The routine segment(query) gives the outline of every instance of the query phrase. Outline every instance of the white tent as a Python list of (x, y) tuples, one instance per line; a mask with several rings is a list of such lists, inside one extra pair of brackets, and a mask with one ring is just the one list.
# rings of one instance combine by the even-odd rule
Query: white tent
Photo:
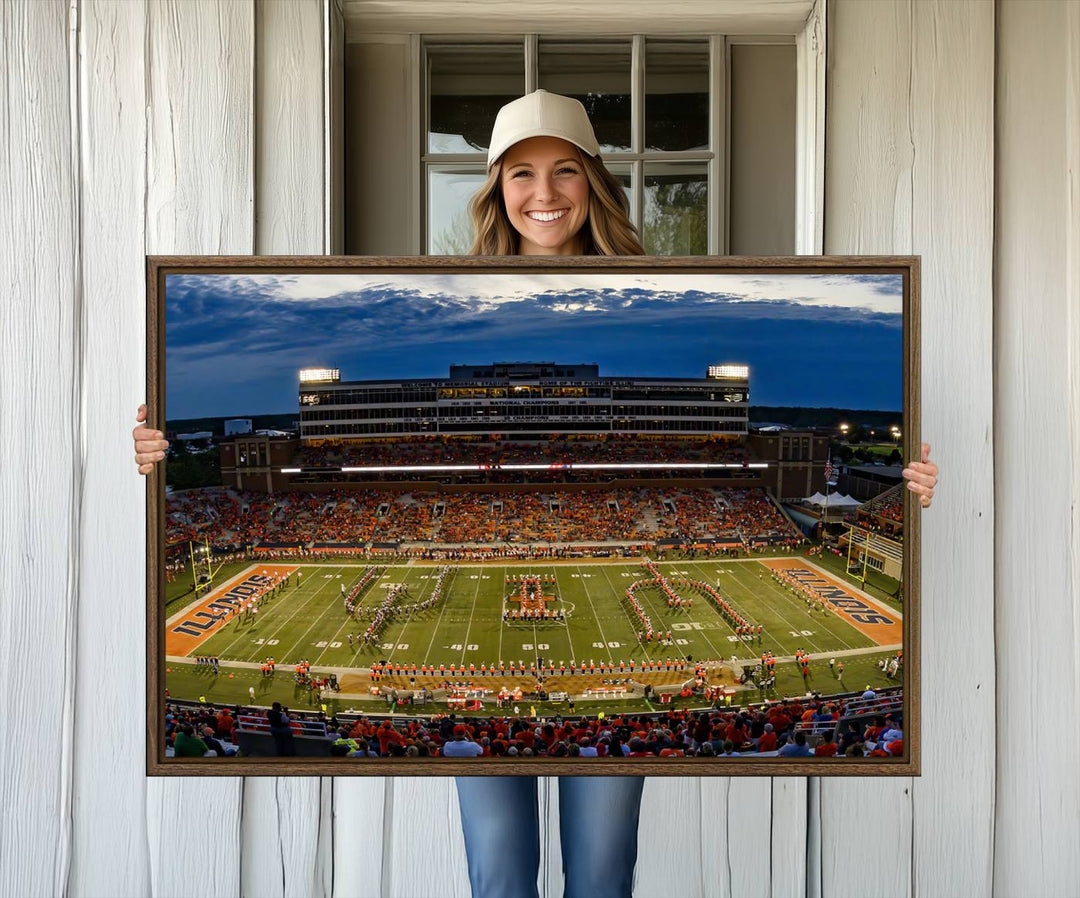
[(857, 507), (864, 503), (855, 499), (849, 495), (838, 494), (834, 494), (829, 497), (829, 507)]
[(812, 496), (808, 497), (805, 501), (814, 505), (830, 508), (852, 508), (863, 504), (849, 496), (837, 493), (831, 494), (827, 497), (823, 496), (819, 491)]

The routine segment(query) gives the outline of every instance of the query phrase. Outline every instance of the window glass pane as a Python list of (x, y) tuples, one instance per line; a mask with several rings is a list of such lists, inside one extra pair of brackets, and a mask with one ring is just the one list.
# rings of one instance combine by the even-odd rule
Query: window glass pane
[(612, 173), (622, 186), (629, 202), (629, 207), (631, 211), (631, 218), (634, 207), (634, 196), (632, 184), (632, 170), (630, 164), (613, 164), (605, 161), (605, 167)]
[(538, 86), (542, 89), (576, 98), (584, 105), (592, 123), (602, 152), (629, 151), (631, 146), (631, 45), (629, 40), (614, 42), (590, 42), (586, 44), (566, 41), (539, 41)]
[(486, 173), (482, 166), (431, 166), (428, 171), (428, 253), (439, 255), (463, 255), (468, 253), (473, 239), (472, 225), (467, 210), (468, 201), (484, 182)]
[(708, 225), (707, 180), (706, 164), (702, 163), (646, 163), (644, 170), (644, 249), (650, 255), (707, 255)]
[(647, 41), (645, 56), (645, 151), (676, 151), (709, 149), (708, 125), (709, 59), (707, 41), (680, 42), (666, 41)]
[(486, 151), (496, 114), (505, 103), (524, 94), (525, 88), (523, 43), (510, 44), (482, 44), (428, 47), (429, 125), (427, 147), (428, 153), (462, 153)]

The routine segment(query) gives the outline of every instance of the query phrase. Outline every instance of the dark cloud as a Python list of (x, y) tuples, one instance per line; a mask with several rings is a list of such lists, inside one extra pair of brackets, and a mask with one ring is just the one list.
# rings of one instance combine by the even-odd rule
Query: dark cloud
[[(429, 284), (373, 283), (323, 298), (294, 298), (283, 290), (283, 279), (201, 276), (169, 277), (166, 301), (166, 380), (170, 417), (290, 410), (296, 406), (296, 370), (303, 366), (328, 364), (341, 368), (343, 379), (445, 376), (449, 363), (520, 359), (600, 363), (602, 373), (650, 376), (702, 376), (706, 365), (725, 361), (751, 364), (754, 403), (898, 409), (900, 404), (902, 316), (849, 305), (822, 305), (821, 293), (762, 300), (725, 292), (659, 290), (636, 286), (540, 290), (531, 297), (501, 300), (428, 289)], [(867, 293), (899, 297), (902, 284), (897, 276), (844, 275), (840, 287), (857, 280)]]

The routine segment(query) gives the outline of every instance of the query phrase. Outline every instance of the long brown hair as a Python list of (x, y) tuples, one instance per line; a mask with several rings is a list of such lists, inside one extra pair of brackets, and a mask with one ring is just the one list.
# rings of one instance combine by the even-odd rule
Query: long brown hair
[[(636, 229), (629, 219), (629, 203), (621, 184), (604, 165), (600, 158), (578, 153), (590, 189), (587, 220), (579, 233), (583, 240), (582, 255), (645, 255)], [(502, 157), (490, 168), (485, 182), (469, 202), (468, 209), (473, 227), (474, 239), (469, 255), (519, 255), (520, 236), (509, 221), (501, 191)]]

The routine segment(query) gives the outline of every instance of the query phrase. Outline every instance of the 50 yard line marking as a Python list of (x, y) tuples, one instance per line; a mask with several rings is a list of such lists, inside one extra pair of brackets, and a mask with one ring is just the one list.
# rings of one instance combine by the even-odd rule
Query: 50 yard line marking
[[(504, 565), (501, 569), (502, 572), (501, 577), (503, 581), (502, 607), (499, 612), (507, 608), (506, 598), (507, 578), (508, 567)], [(500, 619), (497, 657), (501, 663), (502, 655), (503, 631), (505, 626), (505, 622), (502, 618), (502, 613), (500, 613)]]
[(563, 624), (566, 631), (566, 635), (571, 659), (575, 659), (576, 656), (569, 626), (569, 616), (566, 610), (564, 597), (564, 591), (558, 581), (558, 570), (556, 565), (550, 565), (552, 572), (556, 579), (556, 585), (559, 590), (559, 601), (562, 606), (563, 616)]
[(463, 644), (461, 662), (463, 664), (468, 645), (469, 635), (471, 631), (471, 625), (475, 615), (475, 607), (479, 592), (481, 577), (479, 574), (477, 578), (476, 588), (474, 592), (474, 596), (470, 612), (469, 620)]

